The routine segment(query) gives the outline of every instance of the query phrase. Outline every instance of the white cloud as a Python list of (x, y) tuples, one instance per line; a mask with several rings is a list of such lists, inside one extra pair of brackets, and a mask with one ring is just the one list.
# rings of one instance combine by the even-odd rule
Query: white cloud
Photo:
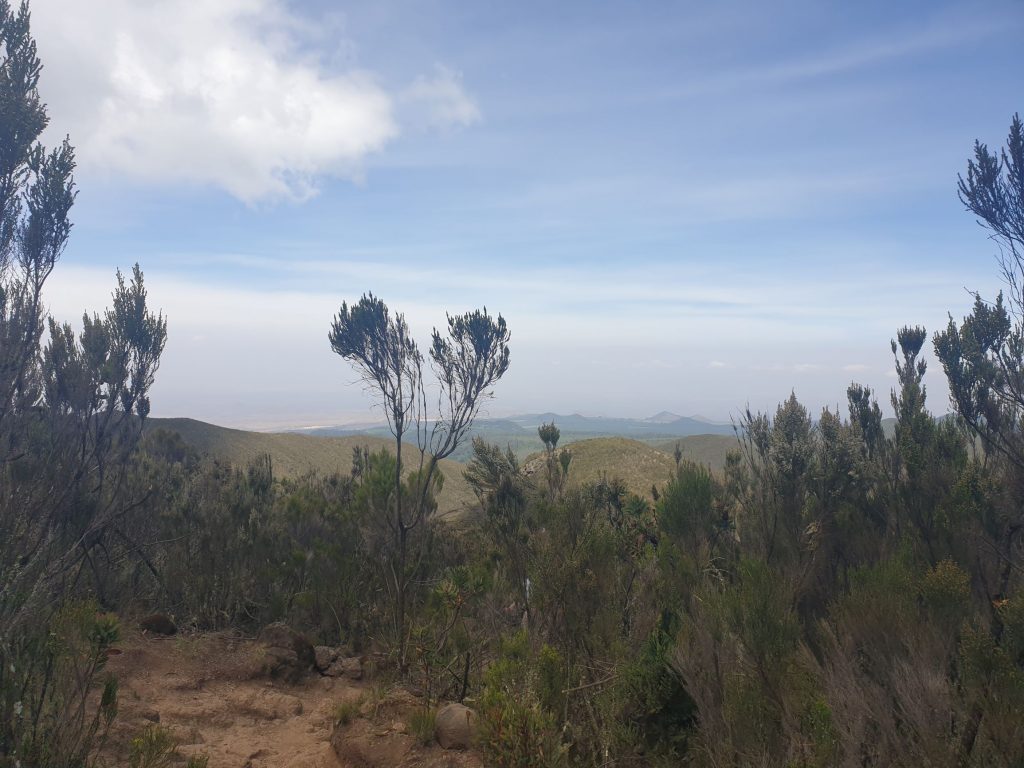
[(726, 368), (726, 363), (716, 360), (712, 360), (708, 365), (709, 368), (717, 369)]
[(465, 127), (477, 122), (481, 119), (479, 108), (463, 89), (461, 74), (438, 64), (432, 77), (418, 76), (403, 95), (403, 101), (414, 108), (415, 112), (422, 114), (430, 127), (443, 129), (451, 127)]
[[(359, 178), (367, 157), (385, 147), (402, 130), (396, 114), (396, 97), (373, 74), (353, 67), (336, 72), (308, 53), (310, 40), (321, 36), (309, 33), (309, 23), (292, 15), (280, 0), (90, 0), (51, 0), (33, 6), (33, 26), (45, 67), (41, 88), (50, 108), (53, 130), (58, 136), (70, 132), (83, 168), (127, 176), (145, 182), (211, 184), (247, 202), (280, 198), (302, 200), (314, 194), (324, 177)], [(458, 76), (439, 68), (431, 78), (418, 78), (410, 90), (417, 94), (416, 105), (432, 126), (465, 125), (480, 117), (475, 105), (463, 91)]]
[(846, 372), (857, 373), (864, 372), (870, 370), (870, 366), (863, 364), (848, 364), (843, 366), (842, 370)]

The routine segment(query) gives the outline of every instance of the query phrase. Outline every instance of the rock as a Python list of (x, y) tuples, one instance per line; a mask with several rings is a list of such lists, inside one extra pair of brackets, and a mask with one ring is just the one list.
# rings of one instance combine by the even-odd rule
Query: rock
[(312, 646), (306, 638), (283, 623), (277, 622), (264, 627), (259, 636), (259, 642), (266, 648), (261, 667), (262, 672), (276, 678), (281, 678), (293, 683), (298, 682), (304, 673), (313, 668), (315, 661), (315, 654)]
[(442, 707), (437, 711), (435, 721), (435, 737), (439, 745), (445, 749), (468, 749), (472, 744), (476, 729), (476, 713), (471, 709), (461, 704), (451, 703)]
[(335, 648), (324, 646), (315, 646), (314, 651), (315, 665), (318, 670), (324, 673), (339, 656), (339, 651)]
[(316, 658), (312, 646), (305, 637), (282, 622), (276, 622), (265, 626), (258, 636), (259, 642), (269, 647), (287, 648), (292, 650), (303, 660), (312, 665)]
[(353, 680), (359, 680), (363, 678), (362, 660), (358, 657), (350, 657), (348, 658), (340, 658), (331, 664), (325, 673), (331, 677), (344, 677)]
[(414, 740), (410, 735), (391, 732), (382, 735), (368, 733), (352, 734), (336, 728), (331, 740), (331, 745), (335, 753), (343, 764), (360, 768), (393, 768), (402, 764), (413, 748)]
[(173, 635), (177, 632), (177, 628), (173, 620), (165, 614), (160, 613), (156, 613), (143, 618), (139, 623), (140, 628), (145, 632), (162, 635), (169, 636)]

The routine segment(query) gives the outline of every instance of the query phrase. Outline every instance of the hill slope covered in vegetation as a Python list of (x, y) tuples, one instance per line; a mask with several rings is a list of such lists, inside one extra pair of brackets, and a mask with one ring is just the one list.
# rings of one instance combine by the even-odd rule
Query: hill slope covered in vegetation
[[(334, 473), (348, 474), (352, 471), (354, 449), (364, 447), (375, 453), (383, 449), (394, 452), (394, 442), (381, 437), (365, 435), (338, 437), (324, 437), (291, 433), (263, 433), (227, 428), (188, 418), (154, 418), (147, 421), (146, 432), (162, 429), (179, 434), (183, 440), (201, 454), (242, 467), (264, 455), (269, 455), (275, 476), (281, 478), (296, 478), (312, 473), (327, 475)], [(440, 465), (445, 479), (438, 500), (440, 514), (462, 512), (475, 502), (475, 496), (463, 477), (464, 466), (457, 461), (443, 460)]]

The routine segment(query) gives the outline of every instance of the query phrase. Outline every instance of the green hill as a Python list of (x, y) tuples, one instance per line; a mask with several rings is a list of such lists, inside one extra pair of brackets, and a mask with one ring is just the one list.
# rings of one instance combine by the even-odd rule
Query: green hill
[[(662, 486), (669, 480), (674, 470), (674, 461), (671, 456), (639, 441), (620, 437), (601, 437), (573, 442), (564, 447), (572, 457), (568, 480), (569, 485), (577, 485), (600, 480), (602, 476), (621, 479), (630, 491), (649, 498), (652, 485)], [(543, 454), (534, 454), (526, 463), (527, 472), (539, 473), (544, 472)]]
[(663, 452), (670, 457), (673, 457), (676, 444), (679, 444), (683, 452), (683, 459), (708, 467), (714, 472), (720, 472), (724, 470), (727, 452), (738, 449), (736, 436), (714, 435), (708, 434), (651, 442), (651, 447)]
[[(362, 435), (339, 437), (326, 437), (289, 433), (262, 433), (226, 428), (187, 418), (152, 418), (147, 421), (146, 431), (164, 429), (179, 433), (183, 440), (202, 454), (241, 466), (264, 454), (270, 455), (275, 476), (283, 478), (299, 476), (312, 470), (324, 474), (335, 472), (346, 474), (351, 471), (353, 447), (366, 446), (375, 451), (385, 448), (393, 452), (394, 442), (378, 437)], [(458, 513), (475, 503), (475, 496), (463, 477), (464, 465), (450, 460), (442, 460), (441, 467), (446, 482), (438, 500), (441, 514)]]
[[(477, 419), (470, 430), (470, 437), (479, 437), (492, 444), (511, 449), (521, 461), (544, 448), (536, 432), (539, 424), (553, 422), (560, 428), (562, 445), (597, 437), (624, 437), (652, 443), (695, 435), (733, 435), (731, 425), (712, 422), (692, 417), (682, 417), (672, 413), (663, 412), (647, 419), (588, 417), (577, 414), (564, 415), (549, 413), (528, 414), (499, 419)], [(360, 434), (388, 437), (387, 428), (382, 426), (351, 428), (343, 426), (319, 427), (297, 431), (302, 434), (339, 437)], [(472, 457), (472, 440), (466, 440), (450, 458), (467, 463)]]
[[(147, 421), (147, 430), (165, 429), (176, 432), (200, 453), (241, 466), (264, 454), (270, 455), (275, 475), (282, 478), (295, 477), (311, 471), (327, 474), (333, 472), (351, 472), (353, 447), (366, 446), (375, 451), (384, 448), (393, 451), (393, 441), (374, 435), (327, 436), (293, 433), (263, 433), (227, 428), (187, 418), (152, 418)], [(715, 472), (724, 469), (726, 452), (736, 447), (736, 438), (720, 435), (698, 435), (673, 439), (645, 442), (622, 437), (597, 437), (562, 444), (573, 457), (568, 482), (578, 484), (599, 480), (602, 475), (621, 478), (632, 492), (649, 497), (652, 484), (660, 486), (667, 482), (674, 468), (673, 450), (677, 441), (682, 445), (684, 458), (708, 466)], [(439, 511), (444, 514), (459, 513), (475, 504), (475, 496), (463, 476), (465, 464), (449, 459), (440, 464), (446, 480), (439, 499)], [(536, 453), (526, 460), (527, 468), (535, 472), (544, 471), (540, 455)]]

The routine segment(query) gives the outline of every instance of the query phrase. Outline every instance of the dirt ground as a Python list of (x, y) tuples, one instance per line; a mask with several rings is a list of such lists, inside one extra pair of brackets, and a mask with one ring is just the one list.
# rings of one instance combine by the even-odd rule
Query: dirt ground
[[(263, 649), (256, 641), (225, 634), (180, 635), (171, 637), (151, 636), (131, 630), (118, 646), (120, 653), (111, 657), (107, 668), (120, 679), (119, 712), (110, 734), (104, 756), (110, 765), (127, 765), (130, 740), (155, 722), (172, 733), (178, 743), (179, 765), (192, 754), (208, 755), (210, 768), (332, 768), (400, 766), (471, 768), (482, 764), (473, 753), (443, 751), (435, 744), (425, 748), (409, 732), (410, 714), (419, 704), (407, 691), (377, 682), (325, 677), (311, 671), (296, 685), (267, 679), (260, 672)], [(356, 712), (345, 726), (337, 726), (338, 711)]]

